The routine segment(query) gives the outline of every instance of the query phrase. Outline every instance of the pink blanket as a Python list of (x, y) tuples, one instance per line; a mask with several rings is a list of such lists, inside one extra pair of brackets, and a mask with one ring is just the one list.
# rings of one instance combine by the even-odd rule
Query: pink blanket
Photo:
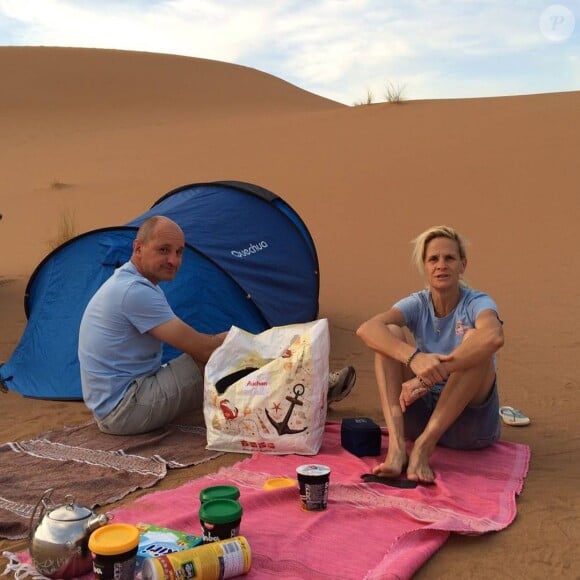
[[(241, 501), (244, 511), (240, 533), (248, 539), (252, 550), (252, 568), (247, 579), (275, 578), (296, 579), (367, 579), (410, 578), (431, 555), (443, 545), (451, 532), (474, 535), (504, 529), (516, 517), (516, 495), (521, 492), (529, 463), (530, 451), (526, 445), (500, 442), (485, 450), (468, 452), (437, 448), (431, 462), (437, 477), (435, 485), (404, 489), (373, 483), (365, 483), (359, 478), (380, 461), (381, 457), (359, 458), (345, 451), (340, 444), (340, 423), (328, 423), (321, 452), (316, 457), (255, 455), (232, 466), (188, 483), (176, 489), (151, 493), (114, 512), (116, 522), (146, 522), (200, 534), (198, 515), (200, 490), (207, 486), (224, 483), (237, 485), (241, 491)], [(300, 507), (297, 487), (265, 491), (261, 488), (267, 478), (281, 476), (295, 477), (296, 467), (305, 463), (322, 463), (332, 468), (328, 508), (325, 512), (305, 512)], [(388, 443), (387, 435), (383, 434), (383, 453)]]

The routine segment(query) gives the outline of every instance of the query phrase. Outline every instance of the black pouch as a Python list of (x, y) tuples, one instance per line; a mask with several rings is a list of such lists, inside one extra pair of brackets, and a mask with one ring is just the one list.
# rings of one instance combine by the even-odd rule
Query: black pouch
[(346, 418), (342, 420), (341, 427), (341, 443), (342, 447), (351, 453), (359, 457), (370, 456), (378, 456), (381, 452), (381, 432), (380, 428), (371, 418), (362, 417), (360, 418)]

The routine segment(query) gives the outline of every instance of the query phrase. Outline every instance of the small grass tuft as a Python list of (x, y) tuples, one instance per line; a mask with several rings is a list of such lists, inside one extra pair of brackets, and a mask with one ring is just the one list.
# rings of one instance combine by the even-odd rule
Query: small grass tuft
[(404, 97), (405, 85), (401, 85), (388, 82), (386, 87), (385, 98), (387, 102), (392, 103), (402, 103), (405, 99)]
[(71, 187), (71, 184), (66, 183), (56, 178), (52, 180), (50, 185), (51, 189), (57, 189), (57, 190), (66, 188)]
[(369, 105), (373, 103), (374, 101), (374, 96), (373, 92), (369, 89), (367, 89), (367, 94), (366, 99), (354, 102), (354, 106)]
[(67, 209), (63, 209), (60, 214), (57, 228), (57, 232), (55, 236), (47, 242), (51, 251), (55, 249), (64, 243), (76, 236), (76, 226), (74, 213)]

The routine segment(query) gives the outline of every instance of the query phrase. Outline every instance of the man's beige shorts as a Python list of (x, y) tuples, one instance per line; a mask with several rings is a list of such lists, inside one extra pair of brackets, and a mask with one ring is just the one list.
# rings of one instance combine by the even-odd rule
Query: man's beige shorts
[(101, 431), (112, 434), (125, 435), (149, 432), (168, 424), (179, 415), (191, 410), (202, 409), (204, 385), (203, 372), (189, 355), (183, 354), (161, 367), (156, 374), (138, 378), (131, 384), (124, 397), (114, 410), (105, 418), (97, 421)]

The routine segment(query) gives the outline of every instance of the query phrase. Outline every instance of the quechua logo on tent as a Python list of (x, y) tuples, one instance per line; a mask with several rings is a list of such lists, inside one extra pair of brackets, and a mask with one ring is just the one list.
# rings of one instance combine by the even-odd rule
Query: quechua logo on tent
[(245, 248), (241, 250), (232, 250), (231, 253), (234, 257), (242, 258), (246, 257), (261, 251), (269, 247), (266, 241), (262, 240), (262, 241), (255, 243), (250, 244), (249, 247)]

